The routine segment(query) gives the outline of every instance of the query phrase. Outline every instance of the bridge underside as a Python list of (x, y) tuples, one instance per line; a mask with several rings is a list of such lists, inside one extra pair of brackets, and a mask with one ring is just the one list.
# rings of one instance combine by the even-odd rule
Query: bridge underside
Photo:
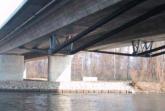
[[(0, 54), (5, 54), (0, 56), (0, 74), (1, 80), (23, 80), (23, 76), (25, 71), (24, 63), (25, 59), (28, 59), (41, 56), (48, 56), (48, 77), (49, 81), (57, 82), (62, 81), (71, 81), (71, 73), (72, 55), (80, 51), (85, 51), (121, 55), (127, 56), (146, 57), (152, 57), (160, 55), (165, 53), (165, 51), (156, 53), (152, 53), (164, 49), (165, 49), (165, 45), (155, 48), (152, 47), (152, 44), (157, 41), (165, 41), (165, 0), (39, 0), (38, 2), (33, 0), (28, 0), (26, 4), (22, 8), (0, 31)], [(107, 49), (120, 47), (133, 45), (133, 53), (129, 54), (111, 52), (107, 52)], [(139, 50), (141, 44), (145, 49)]]
[[(106, 49), (119, 47), (132, 45), (132, 41), (138, 40), (147, 41), (161, 41), (165, 40), (165, 12), (163, 12), (165, 9), (158, 9), (159, 12), (150, 16), (143, 20), (139, 21), (139, 23), (135, 23), (131, 26), (126, 25), (124, 29), (116, 32), (112, 35), (110, 32), (122, 26), (140, 16), (145, 16), (145, 13), (151, 12), (156, 10), (155, 7), (159, 7), (164, 6), (165, 2), (164, 0), (147, 0), (141, 3), (125, 12), (121, 13), (112, 20), (100, 26), (96, 29), (85, 35), (80, 39), (72, 43), (58, 51), (55, 49), (62, 45), (75, 37), (83, 31), (96, 24), (100, 21), (104, 21), (104, 19), (118, 12), (120, 9), (124, 9), (120, 7), (127, 7), (131, 0), (118, 0), (114, 1), (106, 0), (102, 1), (102, 0), (77, 0), (73, 1), (65, 0), (58, 1), (52, 5), (57, 6), (55, 7), (50, 6), (43, 11), (33, 19), (25, 25), (24, 25), (18, 30), (16, 30), (12, 33), (10, 32), (2, 37), (1, 36), (0, 45), (0, 53), (11, 54), (25, 55), (25, 58), (30, 58), (40, 56), (57, 54), (71, 54), (70, 51), (77, 52), (83, 50), (106, 50)], [(83, 47), (90, 42), (94, 41), (98, 38), (103, 37), (109, 32), (109, 36), (104, 39), (100, 39), (100, 41)], [(18, 22), (12, 21), (16, 24)], [(51, 52), (50, 50), (55, 50)], [(3, 37), (6, 37), (5, 40)], [(43, 4), (47, 4), (46, 2)]]

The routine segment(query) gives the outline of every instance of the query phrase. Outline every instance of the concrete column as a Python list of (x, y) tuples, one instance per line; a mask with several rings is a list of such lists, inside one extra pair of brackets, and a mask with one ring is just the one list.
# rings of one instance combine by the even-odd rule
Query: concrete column
[(48, 59), (48, 79), (49, 81), (58, 82), (64, 82), (64, 81), (66, 82), (71, 81), (71, 64), (73, 56), (71, 55), (67, 56), (69, 55), (62, 55), (60, 56), (49, 56)]
[(24, 64), (24, 56), (14, 55), (0, 55), (0, 80), (23, 80)]

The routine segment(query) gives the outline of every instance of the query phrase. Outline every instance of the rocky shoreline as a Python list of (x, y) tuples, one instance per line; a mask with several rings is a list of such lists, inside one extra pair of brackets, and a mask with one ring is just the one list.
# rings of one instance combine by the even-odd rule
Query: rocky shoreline
[(132, 86), (128, 85), (131, 83), (127, 82), (56, 82), (38, 81), (0, 81), (0, 91), (9, 91), (26, 92), (47, 92), (64, 93), (134, 93)]

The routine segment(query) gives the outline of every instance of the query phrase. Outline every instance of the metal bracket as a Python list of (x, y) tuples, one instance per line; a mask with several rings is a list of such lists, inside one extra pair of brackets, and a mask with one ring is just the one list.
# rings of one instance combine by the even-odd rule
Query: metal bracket
[[(66, 47), (68, 55), (73, 49), (73, 44), (75, 43), (72, 43)], [(66, 36), (66, 42), (67, 42), (74, 37), (72, 35), (71, 36), (70, 34), (67, 38)]]
[(48, 54), (52, 54), (52, 53), (56, 48), (57, 47), (61, 44), (60, 43), (56, 35), (54, 34), (53, 33), (49, 40), (49, 46), (50, 46), (48, 50)]
[[(143, 41), (139, 40), (136, 40), (132, 41), (133, 54), (137, 54), (145, 52), (151, 50), (153, 45), (153, 41)], [(148, 54), (150, 54), (149, 52)]]

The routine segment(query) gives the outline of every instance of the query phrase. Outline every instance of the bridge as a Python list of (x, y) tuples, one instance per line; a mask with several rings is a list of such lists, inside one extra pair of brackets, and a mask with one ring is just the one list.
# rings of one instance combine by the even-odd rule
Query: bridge
[[(80, 51), (96, 52), (100, 53), (115, 54), (123, 56), (146, 57), (153, 57), (161, 55), (165, 53), (165, 51), (158, 51), (164, 49), (165, 47), (164, 45), (156, 48), (152, 47), (155, 41), (160, 41), (165, 40), (165, 1), (163, 0), (92, 0), (28, 0), (24, 5), (6, 24), (0, 31), (0, 52), (1, 54), (0, 59), (2, 59), (1, 64), (0, 62), (1, 70), (2, 80), (6, 80), (11, 79), (21, 80), (22, 75), (24, 70), (24, 59), (28, 59), (36, 57), (45, 56), (49, 56), (49, 80), (52, 81), (60, 80), (64, 76), (66, 77), (66, 81), (69, 81), (70, 70), (71, 66), (72, 55)], [(133, 48), (133, 53), (120, 53), (110, 52), (106, 51), (106, 49), (126, 46), (130, 46), (131, 44)]]

